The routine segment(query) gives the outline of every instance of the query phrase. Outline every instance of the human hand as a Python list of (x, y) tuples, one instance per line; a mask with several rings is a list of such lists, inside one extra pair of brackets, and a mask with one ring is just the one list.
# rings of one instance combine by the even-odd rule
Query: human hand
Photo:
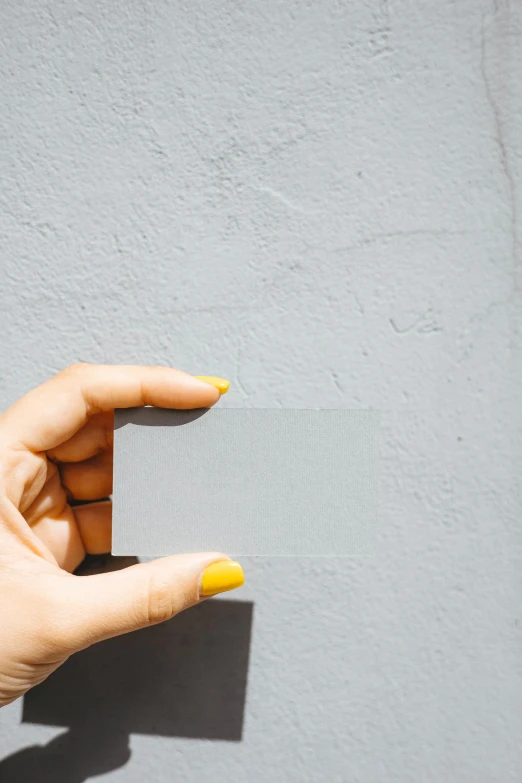
[(26, 395), (0, 416), (0, 706), (10, 703), (49, 675), (73, 653), (101, 640), (168, 619), (208, 596), (238, 587), (244, 582), (241, 566), (219, 553), (188, 554), (169, 557), (105, 574), (79, 577), (71, 574), (87, 554), (109, 553), (111, 546), (111, 502), (106, 501), (71, 507), (72, 499), (92, 501), (107, 497), (112, 491), (113, 408), (149, 405), (185, 409), (213, 406), (229, 383), (207, 377), (205, 382), (179, 371), (161, 367), (108, 366), (81, 364), (72, 366)]

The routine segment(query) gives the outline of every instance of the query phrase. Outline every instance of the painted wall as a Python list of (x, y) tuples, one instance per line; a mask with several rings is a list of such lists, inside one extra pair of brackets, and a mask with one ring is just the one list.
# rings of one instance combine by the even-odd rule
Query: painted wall
[[(0, 401), (3, 406), (71, 361), (161, 363), (230, 377), (233, 387), (223, 404), (233, 406), (375, 406), (384, 409), (379, 550), (371, 561), (247, 559), (239, 613), (220, 600), (209, 631), (200, 615), (183, 626), (183, 680), (153, 640), (100, 651), (64, 675), (65, 686), (81, 693), (69, 727), (53, 725), (45, 698), (35, 705), (42, 725), (22, 722), (22, 703), (0, 710), (0, 781), (22, 781), (35, 768), (43, 780), (81, 781), (106, 772), (106, 781), (326, 781), (330, 783), (514, 781), (522, 777), (522, 535), (520, 494), (520, 389), (522, 113), (522, 5), (514, 1), (294, 0), (185, 1), (5, 0), (0, 7), (0, 232), (2, 241), (0, 307)], [(170, 710), (147, 704), (129, 716), (133, 704), (100, 675), (108, 706), (99, 719), (81, 676), (128, 659), (128, 677), (147, 682), (152, 668), (177, 682)], [(227, 650), (238, 649), (236, 695), (229, 708), (223, 707)], [(224, 736), (212, 740), (208, 710), (218, 709), (211, 722)]]

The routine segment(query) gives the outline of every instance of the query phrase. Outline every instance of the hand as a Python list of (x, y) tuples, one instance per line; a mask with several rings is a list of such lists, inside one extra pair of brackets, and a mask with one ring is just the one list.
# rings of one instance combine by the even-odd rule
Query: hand
[(98, 641), (168, 619), (210, 595), (242, 585), (243, 569), (220, 552), (174, 556), (111, 573), (79, 577), (71, 574), (86, 555), (111, 551), (111, 505), (110, 500), (71, 507), (71, 499), (94, 501), (108, 496), (112, 490), (113, 408), (149, 405), (183, 409), (213, 406), (229, 385), (225, 382), (207, 377), (208, 383), (176, 370), (160, 367), (74, 365), (25, 396), (0, 416), (0, 707), (12, 701), (45, 678), (75, 652)]

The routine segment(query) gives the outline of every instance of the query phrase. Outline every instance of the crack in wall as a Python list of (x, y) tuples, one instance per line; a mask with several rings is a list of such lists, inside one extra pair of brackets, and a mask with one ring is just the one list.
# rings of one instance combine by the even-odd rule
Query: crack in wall
[(311, 216), (317, 213), (305, 209), (305, 208), (300, 205), (295, 203), (280, 191), (267, 185), (254, 187), (255, 192), (263, 193), (271, 196), (274, 200), (278, 201), (291, 211), (307, 216)]
[(442, 238), (449, 237), (476, 236), (481, 231), (475, 230), (463, 229), (459, 230), (445, 229), (428, 229), (421, 228), (410, 230), (400, 230), (388, 232), (378, 232), (360, 240), (356, 243), (328, 248), (320, 246), (306, 245), (307, 250), (320, 250), (329, 253), (337, 253), (353, 251), (358, 251), (387, 239), (417, 237), (415, 236), (424, 237)]
[(237, 387), (242, 394), (243, 394), (245, 398), (248, 398), (248, 393), (243, 383), (241, 376), (241, 363), (243, 348), (243, 343), (241, 340), (238, 344), (236, 356), (236, 368), (235, 377)]
[(410, 333), (415, 330), (418, 335), (428, 335), (442, 332), (443, 328), (435, 319), (433, 310), (430, 306), (426, 311), (422, 312), (413, 322), (404, 327), (399, 326), (393, 317), (388, 318), (389, 323), (393, 331), (398, 335), (402, 336)]
[[(493, 86), (486, 66), (487, 56), (486, 25), (484, 16), (481, 25), (481, 46), (480, 69), (487, 100), (492, 113), (495, 129), (494, 137), (497, 145), (502, 169), (507, 187), (510, 215), (510, 226), (512, 246), (513, 283), (515, 291), (517, 287), (517, 281), (516, 277), (518, 245), (519, 244), (517, 231), (518, 219), (515, 179), (510, 167), (508, 147), (505, 137), (505, 131), (501, 116), (501, 109), (495, 97)], [(497, 19), (498, 6), (495, 1), (494, 6), (493, 19)]]

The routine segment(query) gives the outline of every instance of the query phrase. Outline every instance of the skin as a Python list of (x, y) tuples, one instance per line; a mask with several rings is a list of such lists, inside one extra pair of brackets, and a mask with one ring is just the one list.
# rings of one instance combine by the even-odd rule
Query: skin
[(201, 574), (210, 563), (229, 559), (219, 552), (173, 556), (106, 574), (77, 577), (71, 573), (87, 555), (110, 552), (111, 532), (111, 505), (109, 501), (71, 507), (70, 500), (95, 501), (112, 493), (113, 408), (148, 405), (184, 409), (212, 406), (220, 397), (218, 389), (178, 370), (160, 367), (104, 366), (78, 364), (70, 367), (19, 400), (0, 417), (0, 707), (11, 702), (43, 680), (75, 652), (104, 639), (166, 620), (200, 601), (199, 589)]

